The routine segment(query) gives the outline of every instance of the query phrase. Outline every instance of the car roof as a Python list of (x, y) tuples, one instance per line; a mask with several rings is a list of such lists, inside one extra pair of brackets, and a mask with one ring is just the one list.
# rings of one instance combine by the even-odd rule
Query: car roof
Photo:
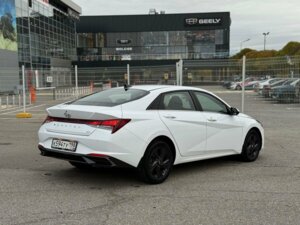
[(207, 92), (209, 91), (200, 88), (184, 86), (168, 85), (133, 85), (135, 86), (131, 86), (130, 88), (143, 90), (153, 92), (153, 91), (164, 92), (168, 91), (185, 90), (195, 90)]

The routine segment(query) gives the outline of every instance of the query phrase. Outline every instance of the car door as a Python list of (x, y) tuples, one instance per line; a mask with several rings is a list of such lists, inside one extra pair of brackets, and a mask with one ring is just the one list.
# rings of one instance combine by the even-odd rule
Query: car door
[(201, 154), (206, 151), (206, 119), (203, 114), (199, 113), (196, 109), (195, 105), (191, 96), (188, 91), (176, 91), (172, 92), (164, 93), (161, 97), (159, 108), (159, 113), (160, 117), (163, 122), (167, 127), (174, 139), (179, 149), (180, 154), (183, 156), (193, 156)]
[(219, 99), (212, 95), (204, 92), (193, 91), (196, 102), (201, 105), (202, 113), (205, 118), (207, 122), (206, 150), (209, 152), (218, 154), (223, 152), (225, 154), (235, 152), (239, 153), (241, 151), (243, 127), (243, 121), (238, 116), (229, 114), (229, 110), (228, 106)]

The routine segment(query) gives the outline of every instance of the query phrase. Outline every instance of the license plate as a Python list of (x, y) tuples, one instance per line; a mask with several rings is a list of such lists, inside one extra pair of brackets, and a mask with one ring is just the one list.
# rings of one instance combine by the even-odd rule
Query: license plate
[(64, 150), (69, 151), (75, 152), (76, 150), (77, 145), (77, 141), (64, 140), (60, 139), (53, 139), (52, 142), (51, 148), (52, 146), (52, 148)]

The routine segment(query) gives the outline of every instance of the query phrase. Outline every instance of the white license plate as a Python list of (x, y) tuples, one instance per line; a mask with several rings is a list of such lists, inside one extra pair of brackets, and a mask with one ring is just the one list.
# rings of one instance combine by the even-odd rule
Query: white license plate
[(57, 149), (59, 149), (69, 151), (74, 151), (72, 152), (76, 151), (77, 143), (76, 141), (63, 140), (59, 139), (54, 139), (53, 138), (51, 147)]

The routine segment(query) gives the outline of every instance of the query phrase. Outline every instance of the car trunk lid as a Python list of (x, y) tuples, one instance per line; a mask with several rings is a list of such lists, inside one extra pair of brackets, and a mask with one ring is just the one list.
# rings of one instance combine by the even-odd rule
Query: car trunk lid
[(83, 105), (85, 106), (75, 105), (62, 104), (54, 107), (48, 108), (47, 111), (50, 119), (48, 119), (46, 129), (51, 132), (76, 135), (87, 136), (91, 135), (100, 125), (99, 121), (111, 121), (122, 117), (122, 113), (121, 106), (109, 107), (91, 106)]

